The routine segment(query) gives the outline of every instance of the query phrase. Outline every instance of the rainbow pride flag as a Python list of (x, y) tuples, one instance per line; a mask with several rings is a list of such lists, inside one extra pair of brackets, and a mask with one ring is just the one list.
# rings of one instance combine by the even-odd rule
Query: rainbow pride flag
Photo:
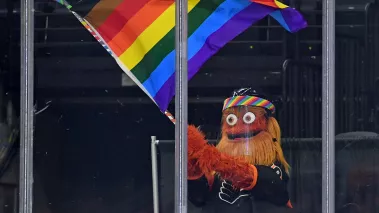
[[(102, 0), (82, 1), (87, 5), (71, 5), (63, 0), (55, 0), (67, 7), (83, 24), (115, 59), (123, 70), (158, 106), (162, 112), (166, 110), (175, 93), (175, 0)], [(269, 15), (276, 19), (287, 31), (294, 32), (306, 27), (307, 23), (299, 12), (275, 0), (188, 0), (188, 79), (192, 78), (206, 61), (217, 52), (226, 44), (258, 21)]]

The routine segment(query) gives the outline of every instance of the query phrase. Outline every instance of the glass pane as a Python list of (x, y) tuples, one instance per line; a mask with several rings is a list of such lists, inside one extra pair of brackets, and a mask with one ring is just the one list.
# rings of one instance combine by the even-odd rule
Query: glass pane
[[(35, 36), (36, 102), (34, 211), (58, 213), (101, 212), (152, 212), (153, 208), (150, 136), (171, 140), (158, 142), (159, 203), (161, 212), (174, 212), (174, 125), (163, 115), (142, 90), (131, 81), (107, 52), (66, 8), (55, 3), (35, 0)], [(190, 194), (190, 212), (214, 212), (220, 209), (230, 212), (242, 205), (249, 213), (251, 209), (284, 212), (289, 211), (291, 206), (298, 212), (321, 212), (321, 25), (320, 4), (306, 1), (300, 8), (298, 3), (289, 5), (300, 10), (310, 26), (297, 33), (289, 33), (272, 17), (265, 16), (229, 42), (207, 61), (189, 83), (189, 123), (200, 126), (210, 144), (216, 144), (217, 153), (223, 153), (224, 164), (232, 165), (242, 155), (241, 165), (253, 165), (242, 171), (228, 167), (227, 172), (220, 172), (220, 167), (214, 170), (218, 175), (211, 174), (215, 181), (210, 194), (206, 184), (199, 182), (204, 192), (200, 196), (209, 195), (204, 206), (200, 207)], [(230, 188), (232, 194), (220, 195), (224, 185), (235, 179), (222, 178), (226, 174), (237, 174), (241, 176), (233, 176), (238, 180), (246, 173), (254, 173), (255, 188), (241, 191)], [(240, 88), (252, 88), (248, 92), (238, 91), (237, 96), (253, 96), (266, 105), (260, 105), (254, 101), (241, 106), (229, 106), (223, 111), (224, 101)], [(72, 1), (78, 15), (88, 12), (97, 1)], [(213, 3), (200, 8), (210, 11), (221, 12), (217, 8), (223, 1), (209, 0)], [(102, 8), (97, 15), (87, 17), (92, 25), (103, 14), (108, 14), (111, 10)], [(233, 130), (229, 114), (233, 114), (242, 127), (237, 131)], [(220, 148), (226, 144), (239, 144), (238, 148)], [(201, 192), (190, 183), (188, 192)], [(228, 7), (229, 14), (238, 11), (233, 7)], [(169, 104), (168, 110), (174, 112), (174, 104)], [(151, 63), (161, 62), (152, 57)], [(254, 129), (255, 122), (263, 125)], [(216, 48), (220, 46), (211, 43), (210, 47)], [(267, 6), (258, 6), (264, 11)], [(275, 113), (270, 104), (275, 105)], [(162, 47), (156, 51), (164, 51)], [(277, 187), (270, 184), (278, 183)]]
[[(258, 184), (251, 190), (224, 193), (226, 188), (220, 171), (220, 178), (216, 176), (210, 192), (206, 186), (206, 180), (204, 176), (198, 179), (189, 181), (188, 189), (189, 195), (189, 212), (308, 212), (317, 213), (321, 212), (321, 95), (322, 89), (321, 60), (321, 20), (320, 5), (314, 2), (305, 2), (299, 9), (308, 22), (309, 27), (297, 33), (288, 33), (273, 19), (267, 17), (252, 26), (223, 47), (219, 52), (203, 65), (201, 69), (189, 83), (189, 123), (201, 128), (209, 143), (216, 145), (217, 150), (228, 155), (243, 156), (258, 168)], [(174, 198), (167, 195), (173, 194), (174, 166), (174, 144), (160, 141), (158, 146), (160, 151), (161, 203), (164, 212), (173, 212)], [(264, 96), (275, 105), (276, 111), (271, 118), (261, 114), (270, 113), (250, 106), (236, 106), (223, 110), (224, 101), (240, 88), (251, 88), (252, 90), (236, 92), (238, 96)], [(270, 125), (274, 123), (273, 118), (277, 120), (282, 133), (281, 138), (281, 146), (286, 160), (290, 165), (288, 181), (285, 178), (285, 163), (278, 156), (259, 159), (259, 155), (268, 157), (271, 149), (280, 139), (274, 132), (266, 127), (259, 133), (245, 125), (249, 116), (252, 121), (251, 112), (257, 120), (266, 118)], [(276, 171), (282, 174), (281, 186), (276, 188), (262, 182), (277, 181)], [(289, 196), (293, 209), (288, 207), (285, 195)], [(280, 168), (281, 172), (269, 167), (274, 163)], [(194, 157), (194, 168), (201, 157)], [(287, 192), (277, 190), (284, 185)], [(228, 126), (240, 126), (234, 129)], [(189, 133), (189, 144), (191, 144), (191, 138)], [(268, 133), (271, 137), (263, 137)], [(233, 165), (233, 161), (226, 161)], [(253, 94), (256, 89), (258, 94)], [(279, 148), (275, 147), (278, 153)]]
[(19, 101), (20, 97), (19, 90), (19, 84), (20, 80), (18, 75), (19, 69), (19, 39), (11, 39), (15, 36), (19, 38), (19, 30), (14, 29), (17, 27), (11, 26), (13, 22), (20, 22), (19, 16), (13, 16), (12, 11), (13, 5), (12, 1), (0, 1), (0, 28), (2, 29), (0, 32), (0, 212), (9, 213), (16, 213), (18, 209), (19, 168), (19, 125), (18, 121), (19, 115)]
[[(161, 138), (172, 138), (174, 127), (145, 94), (125, 76), (119, 66), (107, 52), (66, 8), (53, 1), (35, 0), (35, 105), (36, 109), (35, 124), (34, 169), (34, 212), (63, 213), (80, 213), (84, 212), (103, 213), (129, 212), (133, 213), (152, 212), (153, 206), (151, 169), (150, 136), (155, 135)], [(80, 8), (76, 11), (81, 13), (98, 1), (67, 1)]]
[(378, 169), (377, 165), (379, 137), (379, 101), (378, 97), (379, 87), (379, 65), (378, 61), (379, 43), (379, 5), (373, 1), (341, 1), (338, 5), (336, 13), (336, 124), (336, 206), (337, 212), (377, 212), (379, 206)]

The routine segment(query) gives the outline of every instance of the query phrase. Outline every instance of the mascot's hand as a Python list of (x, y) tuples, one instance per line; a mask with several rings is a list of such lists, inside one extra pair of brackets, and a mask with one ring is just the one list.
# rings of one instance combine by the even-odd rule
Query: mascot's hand
[(213, 176), (215, 172), (221, 177), (219, 178), (230, 181), (234, 187), (247, 190), (251, 190), (256, 184), (258, 175), (256, 166), (250, 164), (240, 157), (236, 157), (230, 156), (224, 153), (220, 153), (215, 147), (209, 145), (204, 147), (201, 151), (195, 154), (197, 156), (196, 160), (196, 164), (203, 173), (207, 178), (211, 186), (213, 182)]
[(192, 125), (188, 125), (188, 175), (191, 180), (197, 179), (204, 175), (205, 175), (210, 186), (213, 184), (215, 172), (219, 174), (221, 178), (232, 182), (233, 186), (250, 190), (255, 186), (257, 179), (257, 171), (256, 167), (251, 165), (241, 158), (233, 157), (223, 153), (221, 153), (213, 146), (208, 144), (204, 134), (199, 129)]
[(222, 183), (218, 193), (219, 199), (227, 203), (232, 204), (233, 204), (243, 197), (247, 197), (251, 194), (248, 191), (240, 189), (238, 189), (232, 186), (230, 182), (224, 180)]
[(232, 159), (228, 160), (229, 162), (221, 160), (219, 165), (216, 166), (216, 170), (220, 175), (221, 178), (224, 179), (231, 181), (234, 187), (241, 189), (248, 190), (250, 190), (255, 187), (256, 183), (257, 183), (258, 175), (257, 169), (256, 167), (237, 158)]

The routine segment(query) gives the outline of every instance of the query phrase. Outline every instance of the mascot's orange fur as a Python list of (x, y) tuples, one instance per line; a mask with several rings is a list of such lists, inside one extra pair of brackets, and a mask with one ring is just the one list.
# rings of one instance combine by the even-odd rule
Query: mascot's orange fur
[[(236, 107), (224, 111), (222, 125), (222, 137), (219, 143), (216, 147), (208, 144), (203, 133), (193, 125), (188, 126), (188, 172), (190, 180), (198, 179), (205, 174), (210, 186), (212, 185), (215, 173), (219, 174), (222, 179), (230, 180), (236, 188), (241, 188), (250, 189), (255, 186), (257, 178), (257, 171), (254, 165), (264, 165), (269, 166), (276, 161), (280, 162), (284, 167), (288, 174), (289, 166), (283, 155), (280, 141), (281, 133), (278, 123), (275, 118), (266, 116), (266, 112), (263, 108), (257, 107)], [(254, 125), (247, 126), (243, 124), (231, 128), (225, 121), (227, 115), (232, 112), (238, 117), (242, 117), (245, 112), (253, 112), (257, 117)], [(228, 133), (237, 134), (247, 132), (252, 132), (259, 131), (259, 133), (247, 141), (242, 141), (239, 143), (231, 142), (228, 137)], [(276, 139), (275, 144), (271, 141)]]
[[(275, 106), (266, 98), (250, 88), (243, 88), (235, 91), (233, 95), (225, 100), (222, 113), (221, 132), (221, 138), (217, 146), (213, 146), (208, 143), (204, 135), (199, 129), (192, 125), (188, 126), (188, 178), (191, 185), (189, 198), (199, 206), (205, 205), (207, 212), (250, 212), (253, 207), (251, 200), (267, 202), (279, 206), (292, 208), (287, 188), (289, 168), (289, 164), (285, 160), (281, 146), (281, 132), (277, 120), (272, 116), (275, 111)], [(205, 188), (211, 187), (209, 191), (203, 191)]]

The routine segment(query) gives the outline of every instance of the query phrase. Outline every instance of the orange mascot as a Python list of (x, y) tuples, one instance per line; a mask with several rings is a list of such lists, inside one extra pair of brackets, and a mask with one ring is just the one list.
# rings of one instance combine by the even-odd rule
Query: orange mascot
[(281, 134), (279, 125), (274, 117), (275, 107), (268, 99), (250, 88), (243, 88), (233, 92), (233, 95), (224, 101), (221, 126), (221, 138), (217, 146), (213, 146), (208, 143), (204, 135), (199, 129), (192, 125), (188, 126), (188, 198), (195, 206), (202, 207), (202, 212), (213, 213), (253, 213), (271, 212), (277, 209), (287, 209), (282, 211), (293, 211), (287, 190), (289, 166), (283, 154), (281, 146)]

